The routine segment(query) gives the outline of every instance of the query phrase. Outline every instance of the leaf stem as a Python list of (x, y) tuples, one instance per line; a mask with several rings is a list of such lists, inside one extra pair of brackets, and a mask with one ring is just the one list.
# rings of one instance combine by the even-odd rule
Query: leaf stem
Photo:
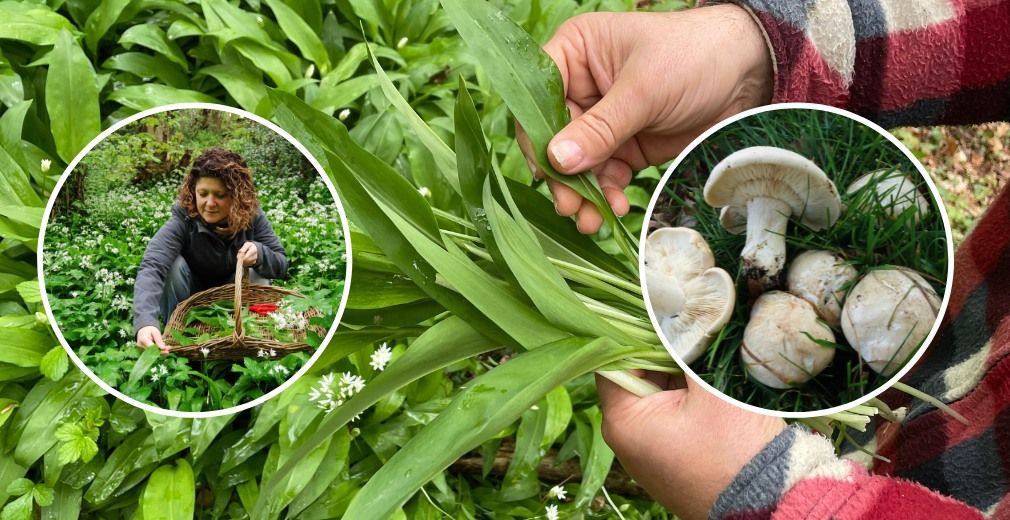
[(954, 410), (949, 406), (938, 399), (926, 393), (900, 382), (897, 382), (891, 387), (931, 404), (954, 418), (963, 424), (969, 425), (970, 423), (964, 416)]

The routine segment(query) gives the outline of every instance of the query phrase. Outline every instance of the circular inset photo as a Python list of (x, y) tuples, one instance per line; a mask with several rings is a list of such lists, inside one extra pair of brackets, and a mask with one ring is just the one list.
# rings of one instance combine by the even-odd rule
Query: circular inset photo
[(642, 240), (642, 279), (650, 316), (666, 348), (692, 376), (739, 403), (778, 415), (800, 417), (850, 406), (875, 396), (903, 374), (932, 338), (941, 317), (952, 272), (952, 248), (946, 212), (923, 168), (897, 140), (871, 122), (843, 111), (815, 105), (778, 105), (755, 110), (724, 122), (695, 141), (668, 170), (652, 200)]
[(61, 342), (78, 366), (108, 391), (137, 406), (169, 415), (200, 417), (234, 412), (257, 404), (275, 395), (308, 369), (334, 331), (344, 305), (350, 271), (346, 219), (332, 186), (308, 151), (274, 124), (238, 109), (218, 105), (188, 104), (157, 108), (121, 121), (94, 140), (68, 167), (51, 197), (39, 241), (39, 276), (47, 312)]

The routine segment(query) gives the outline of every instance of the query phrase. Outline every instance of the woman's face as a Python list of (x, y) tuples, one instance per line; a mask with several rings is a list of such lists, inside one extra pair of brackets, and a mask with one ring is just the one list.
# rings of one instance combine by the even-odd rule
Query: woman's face
[(216, 224), (223, 221), (228, 217), (232, 203), (231, 195), (221, 179), (213, 177), (200, 177), (194, 187), (197, 211), (202, 219), (209, 224)]

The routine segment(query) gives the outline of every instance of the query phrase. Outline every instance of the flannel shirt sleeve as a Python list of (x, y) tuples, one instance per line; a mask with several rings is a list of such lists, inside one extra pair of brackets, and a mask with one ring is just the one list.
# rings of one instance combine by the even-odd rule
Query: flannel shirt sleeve
[(766, 519), (789, 520), (855, 520), (871, 518), (877, 520), (901, 520), (913, 518), (943, 518), (949, 520), (979, 520), (983, 518), (981, 512), (965, 504), (943, 496), (917, 483), (901, 479), (872, 475), (854, 462), (838, 458), (832, 445), (826, 438), (793, 425), (786, 429), (747, 464), (718, 498), (708, 517), (713, 520), (751, 520)]
[(746, 8), (762, 27), (771, 53), (775, 71), (773, 102), (812, 102), (841, 107), (865, 116), (887, 128), (906, 125), (961, 124), (1010, 119), (1010, 0), (967, 2), (948, 0), (903, 1), (897, 0), (811, 0), (799, 2), (780, 0), (709, 0), (706, 4), (731, 2)]

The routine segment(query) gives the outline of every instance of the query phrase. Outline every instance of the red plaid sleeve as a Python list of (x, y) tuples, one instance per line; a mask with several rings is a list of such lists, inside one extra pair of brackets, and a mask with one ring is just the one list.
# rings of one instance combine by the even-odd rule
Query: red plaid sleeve
[[(809, 0), (794, 2), (778, 0), (731, 0), (749, 10), (763, 28), (772, 53), (775, 70), (774, 102), (804, 101), (838, 106), (861, 114), (885, 126), (974, 123), (1010, 118), (1010, 0)], [(706, 3), (725, 3), (719, 0)]]

